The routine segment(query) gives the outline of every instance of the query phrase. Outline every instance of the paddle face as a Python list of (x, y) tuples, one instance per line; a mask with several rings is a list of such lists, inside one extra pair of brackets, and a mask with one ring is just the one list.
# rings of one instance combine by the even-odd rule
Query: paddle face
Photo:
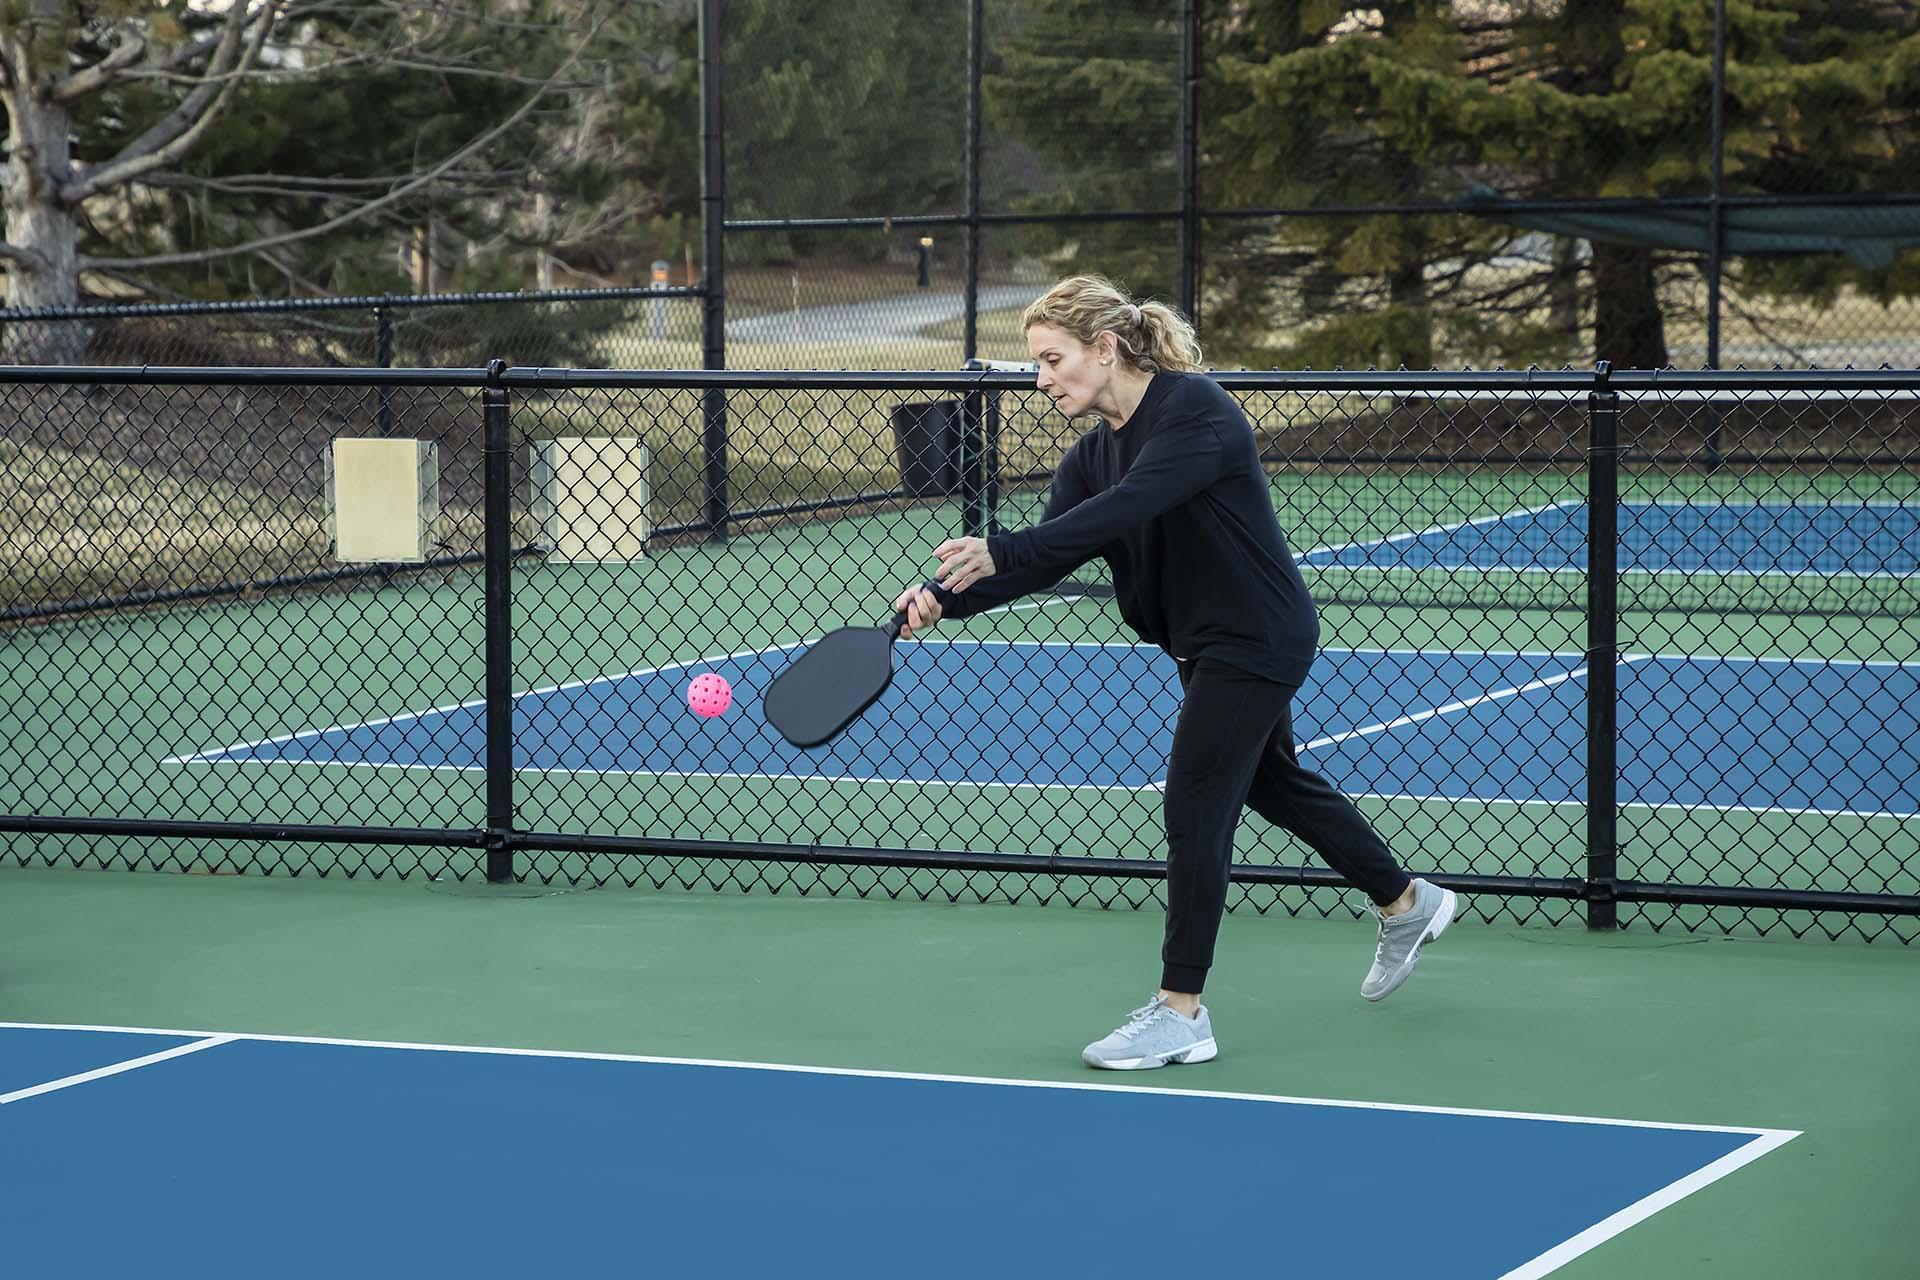
[(827, 634), (782, 672), (768, 688), (762, 702), (766, 718), (787, 741), (799, 747), (813, 747), (830, 740), (864, 712), (889, 687), (893, 673), (892, 646), (905, 619), (902, 614), (886, 627), (842, 628)]

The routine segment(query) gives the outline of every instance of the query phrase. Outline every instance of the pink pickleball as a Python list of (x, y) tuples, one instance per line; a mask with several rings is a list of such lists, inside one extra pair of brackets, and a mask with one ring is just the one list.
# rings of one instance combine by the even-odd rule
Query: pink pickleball
[(729, 709), (732, 699), (732, 690), (728, 681), (722, 676), (712, 673), (703, 673), (692, 680), (687, 690), (688, 705), (694, 713), (704, 718), (717, 717)]

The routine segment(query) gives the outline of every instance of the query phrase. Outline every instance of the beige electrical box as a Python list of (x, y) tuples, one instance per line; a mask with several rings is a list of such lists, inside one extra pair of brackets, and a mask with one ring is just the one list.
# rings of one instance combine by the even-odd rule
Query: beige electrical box
[(437, 444), (417, 439), (365, 438), (336, 438), (326, 457), (326, 488), (329, 531), (337, 560), (355, 563), (424, 561), (432, 551), (439, 513)]
[(536, 443), (531, 452), (532, 506), (540, 543), (552, 561), (615, 562), (643, 560), (649, 532), (648, 450), (640, 439), (629, 437), (562, 437)]

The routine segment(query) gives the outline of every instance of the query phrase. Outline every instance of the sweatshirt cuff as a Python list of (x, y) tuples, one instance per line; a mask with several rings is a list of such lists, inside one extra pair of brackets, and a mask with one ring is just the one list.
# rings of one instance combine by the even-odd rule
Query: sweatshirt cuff
[(988, 554), (992, 560), (996, 574), (1010, 572), (1024, 567), (1026, 557), (1023, 553), (1025, 549), (1019, 542), (1022, 531), (990, 535), (986, 540)]
[(960, 596), (948, 590), (935, 580), (929, 580), (923, 585), (935, 598), (941, 609), (943, 617), (953, 617), (959, 604)]

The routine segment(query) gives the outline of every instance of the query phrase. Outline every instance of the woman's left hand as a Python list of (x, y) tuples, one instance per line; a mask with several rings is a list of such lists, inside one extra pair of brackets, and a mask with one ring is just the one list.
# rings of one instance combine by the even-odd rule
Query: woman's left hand
[(962, 592), (979, 580), (992, 576), (996, 570), (984, 539), (969, 537), (947, 540), (934, 549), (942, 563), (937, 577), (940, 583), (946, 590), (956, 593)]

